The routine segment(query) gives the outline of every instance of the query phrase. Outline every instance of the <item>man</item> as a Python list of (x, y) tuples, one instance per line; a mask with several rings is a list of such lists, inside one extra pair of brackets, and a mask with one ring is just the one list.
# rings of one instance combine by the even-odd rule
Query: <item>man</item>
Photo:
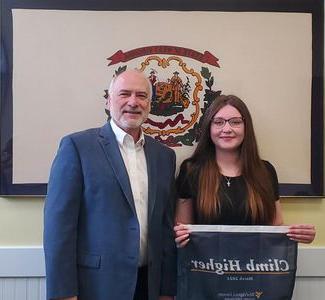
[(176, 259), (172, 228), (174, 199), (173, 191), (175, 164), (175, 153), (151, 138), (143, 135), (141, 125), (146, 119), (150, 110), (151, 84), (142, 72), (134, 70), (128, 70), (115, 77), (110, 85), (107, 107), (111, 115), (111, 120), (101, 128), (91, 129), (64, 137), (52, 166), (48, 187), (48, 193), (45, 204), (44, 241), (47, 281), (47, 299), (110, 300), (170, 300), (176, 289)]

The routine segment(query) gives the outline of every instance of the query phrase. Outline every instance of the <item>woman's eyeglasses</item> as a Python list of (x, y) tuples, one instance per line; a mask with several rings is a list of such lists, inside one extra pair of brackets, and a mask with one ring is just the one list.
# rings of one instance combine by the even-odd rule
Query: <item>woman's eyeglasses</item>
[(227, 122), (233, 128), (238, 128), (242, 126), (244, 121), (245, 120), (241, 117), (234, 117), (229, 119), (217, 118), (213, 118), (212, 120), (212, 124), (217, 127), (216, 128), (220, 129), (224, 127)]

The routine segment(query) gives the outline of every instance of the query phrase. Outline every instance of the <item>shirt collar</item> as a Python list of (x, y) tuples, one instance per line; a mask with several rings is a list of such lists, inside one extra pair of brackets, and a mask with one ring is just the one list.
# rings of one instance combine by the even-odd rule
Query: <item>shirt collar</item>
[[(112, 119), (111, 118), (110, 123), (111, 127), (115, 135), (117, 140), (120, 145), (124, 145), (126, 140), (126, 139), (130, 139), (133, 141), (133, 137), (127, 133), (122, 129), (118, 126), (117, 126), (116, 122)], [(136, 146), (140, 146), (143, 147), (145, 142), (144, 134), (141, 128), (140, 129), (140, 136), (139, 140), (135, 143)]]

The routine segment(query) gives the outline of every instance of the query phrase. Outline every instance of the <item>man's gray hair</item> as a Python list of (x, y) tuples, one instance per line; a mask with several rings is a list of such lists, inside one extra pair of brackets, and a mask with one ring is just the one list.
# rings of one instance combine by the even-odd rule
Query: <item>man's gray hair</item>
[[(141, 74), (146, 81), (148, 86), (149, 92), (148, 99), (151, 101), (153, 93), (152, 89), (152, 85), (149, 79), (145, 76), (144, 72), (141, 71), (137, 69), (132, 69), (132, 70), (137, 72), (137, 73)], [(126, 71), (128, 70), (126, 68), (126, 70), (117, 74), (115, 74), (110, 82), (108, 91), (108, 95), (111, 96), (113, 91), (114, 85), (116, 81), (117, 78)]]

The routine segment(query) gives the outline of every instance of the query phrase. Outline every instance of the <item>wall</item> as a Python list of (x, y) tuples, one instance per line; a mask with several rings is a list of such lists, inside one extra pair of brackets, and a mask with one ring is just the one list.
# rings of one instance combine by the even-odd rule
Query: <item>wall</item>
[(43, 218), (42, 214), (44, 201), (43, 198), (0, 198), (0, 246), (26, 246), (41, 245), (42, 243)]
[[(43, 216), (42, 213), (44, 200), (43, 198), (0, 198), (0, 246), (27, 246), (42, 245)], [(283, 198), (281, 200), (284, 213), (285, 224), (300, 223), (312, 223), (316, 225), (317, 233), (315, 241), (308, 247), (325, 246), (325, 198)]]
[[(307, 299), (314, 300), (323, 298), (325, 290), (325, 274), (315, 274), (317, 262), (311, 263), (315, 257), (315, 252), (319, 258), (324, 257), (325, 239), (325, 198), (284, 198), (281, 200), (283, 208), (285, 224), (298, 223), (312, 223), (316, 225), (317, 231), (316, 239), (312, 245), (303, 246), (300, 250), (301, 257), (299, 263), (303, 269), (298, 275), (294, 298), (296, 300), (303, 300)], [(32, 246), (42, 246), (43, 216), (43, 198), (0, 198), (0, 248), (12, 247), (13, 249), (18, 248), (28, 248)], [(0, 300), (44, 299), (44, 285), (43, 272), (37, 270), (37, 274), (30, 274), (33, 278), (28, 278), (24, 275), (21, 279), (7, 278), (10, 277), (20, 277), (21, 275), (4, 269), (2, 264), (3, 274), (0, 274)], [(42, 259), (41, 248), (38, 251), (38, 263), (42, 268)], [(25, 253), (22, 257), (23, 261), (29, 260)], [(309, 266), (314, 266), (314, 269), (308, 270)], [(0, 253), (3, 254), (3, 249), (0, 249)]]
[[(0, 246), (30, 246), (42, 244), (42, 236), (43, 224), (42, 217), (44, 198), (0, 198)], [(284, 215), (285, 224), (300, 223), (314, 223), (317, 229), (317, 234), (314, 243), (308, 247), (325, 246), (325, 198), (281, 198)]]
[[(309, 247), (325, 246), (325, 198), (281, 198), (282, 207), (284, 212), (284, 220), (286, 224), (303, 223), (310, 223), (315, 224), (317, 232), (316, 237), (313, 243)], [(306, 245), (303, 246), (306, 247)]]

